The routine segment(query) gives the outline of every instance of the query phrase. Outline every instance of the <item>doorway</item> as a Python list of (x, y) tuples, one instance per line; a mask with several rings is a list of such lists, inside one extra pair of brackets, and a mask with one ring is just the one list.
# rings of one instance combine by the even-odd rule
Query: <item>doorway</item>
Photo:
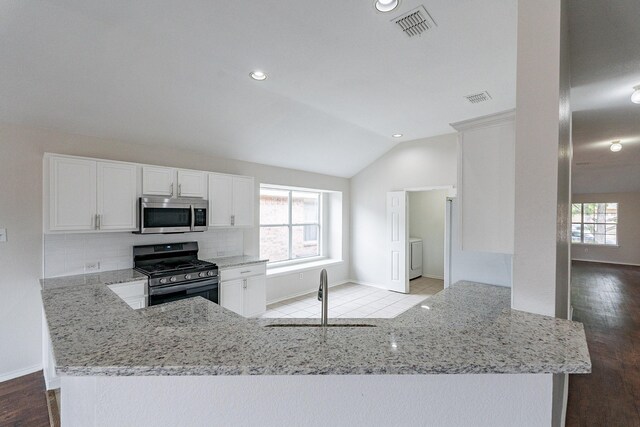
[(451, 228), (451, 196), (455, 196), (455, 191), (452, 186), (417, 188), (387, 193), (387, 208), (388, 240), (387, 262), (388, 268), (387, 289), (404, 293), (410, 293), (412, 287), (439, 287), (438, 291), (448, 285), (449, 275)]

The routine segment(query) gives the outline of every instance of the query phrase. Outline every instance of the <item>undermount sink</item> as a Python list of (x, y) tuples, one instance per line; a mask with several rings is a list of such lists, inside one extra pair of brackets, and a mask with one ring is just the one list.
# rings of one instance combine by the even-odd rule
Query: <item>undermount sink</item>
[(265, 327), (326, 327), (376, 327), (376, 325), (368, 324), (330, 324), (326, 325), (316, 324), (270, 324)]

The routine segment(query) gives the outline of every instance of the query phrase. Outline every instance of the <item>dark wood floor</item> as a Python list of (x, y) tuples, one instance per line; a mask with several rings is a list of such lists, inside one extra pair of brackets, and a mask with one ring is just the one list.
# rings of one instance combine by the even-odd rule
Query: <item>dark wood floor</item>
[(0, 383), (0, 426), (5, 427), (50, 427), (46, 398), (45, 395), (45, 387), (42, 370), (16, 379)]
[(640, 267), (616, 266), (609, 264), (574, 262), (572, 270), (572, 304), (574, 308), (573, 319), (584, 324), (593, 367), (592, 374), (586, 375), (571, 375), (569, 382), (569, 395), (567, 411), (567, 426), (620, 426), (629, 427), (640, 426)]

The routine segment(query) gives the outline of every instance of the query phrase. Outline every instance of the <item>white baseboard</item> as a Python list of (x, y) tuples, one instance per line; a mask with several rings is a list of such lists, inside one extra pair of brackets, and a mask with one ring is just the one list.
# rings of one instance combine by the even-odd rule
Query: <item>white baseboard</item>
[(385, 285), (374, 283), (355, 280), (353, 280), (353, 279), (348, 281), (349, 282), (360, 285), (368, 286), (386, 290), (389, 289), (384, 286)]
[(42, 364), (37, 364), (39, 365), (34, 365), (29, 367), (13, 371), (5, 373), (0, 375), (0, 382), (2, 382), (17, 378), (26, 375), (42, 370)]
[[(317, 291), (317, 288), (313, 288), (294, 294), (293, 294), (283, 297), (278, 298), (273, 300), (267, 301), (267, 305), (273, 304), (293, 298), (299, 297), (308, 294), (312, 292)], [(345, 280), (343, 281), (339, 281), (329, 284), (329, 288), (347, 283), (352, 282), (349, 280)]]
[(571, 260), (573, 261), (577, 261), (586, 262), (597, 263), (612, 264), (617, 265), (636, 266), (640, 266), (640, 264), (634, 263), (629, 263), (617, 262), (600, 260), (584, 259), (579, 259), (575, 258)]

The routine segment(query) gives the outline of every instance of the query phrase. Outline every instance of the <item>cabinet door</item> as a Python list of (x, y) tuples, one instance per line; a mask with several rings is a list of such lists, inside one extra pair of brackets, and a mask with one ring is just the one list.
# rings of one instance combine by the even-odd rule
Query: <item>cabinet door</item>
[(220, 293), (219, 298), (221, 306), (234, 312), (241, 315), (244, 315), (243, 295), (244, 296), (243, 280), (238, 280), (220, 282)]
[(177, 175), (178, 186), (177, 193), (177, 197), (185, 197), (204, 198), (206, 193), (205, 189), (206, 187), (205, 174), (204, 172), (196, 171), (178, 170)]
[(136, 165), (104, 162), (97, 162), (97, 213), (100, 215), (98, 228), (102, 230), (134, 230), (136, 227), (137, 173)]
[(255, 195), (254, 188), (254, 178), (250, 177), (233, 177), (233, 204), (234, 226), (254, 226), (254, 199)]
[(250, 317), (262, 314), (266, 311), (266, 276), (264, 275), (250, 277), (244, 280), (245, 291), (244, 296), (244, 317)]
[(133, 309), (138, 309), (145, 308), (146, 306), (146, 297), (139, 297), (135, 298), (123, 298), (124, 301)]
[(163, 196), (172, 197), (175, 191), (174, 186), (174, 181), (175, 169), (149, 166), (143, 166), (143, 181), (142, 186), (144, 195), (154, 196)]
[(95, 227), (96, 205), (96, 162), (91, 160), (56, 157), (50, 157), (50, 183), (49, 208), (50, 212), (49, 227), (51, 231), (72, 231), (93, 230)]
[(230, 175), (214, 174), (209, 174), (209, 205), (210, 217), (209, 226), (231, 226), (232, 204), (233, 179)]

